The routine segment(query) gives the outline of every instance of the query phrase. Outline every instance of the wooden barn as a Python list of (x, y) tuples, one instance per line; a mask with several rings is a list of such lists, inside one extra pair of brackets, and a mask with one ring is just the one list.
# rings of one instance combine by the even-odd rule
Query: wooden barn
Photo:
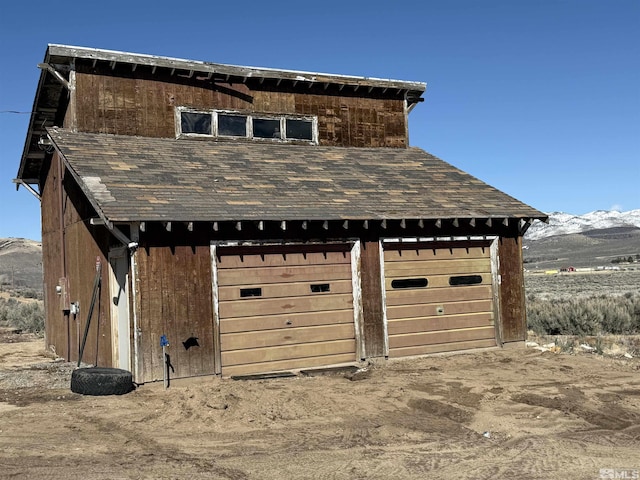
[(79, 47), (48, 45), (16, 181), (42, 200), (42, 235), (47, 345), (69, 360), (76, 360), (83, 344), (85, 362), (131, 370), (138, 384), (163, 378), (162, 335), (167, 339), (172, 378), (208, 375), (239, 375), (354, 363), (374, 357), (398, 357), (524, 343), (526, 330), (521, 237), (533, 220), (547, 216), (420, 149), (408, 146), (408, 115), (425, 94), (425, 83), (227, 65)]

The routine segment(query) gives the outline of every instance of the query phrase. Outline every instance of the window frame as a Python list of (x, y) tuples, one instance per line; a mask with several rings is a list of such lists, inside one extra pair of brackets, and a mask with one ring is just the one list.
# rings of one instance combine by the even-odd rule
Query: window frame
[[(246, 140), (260, 142), (293, 143), (318, 145), (318, 121), (317, 116), (305, 115), (277, 114), (254, 112), (246, 112), (234, 110), (212, 109), (198, 109), (189, 107), (179, 106), (175, 108), (175, 122), (176, 138), (208, 138), (234, 140)], [(182, 132), (182, 112), (188, 113), (207, 114), (211, 115), (211, 133), (207, 134)], [(227, 135), (223, 135), (219, 134), (219, 126), (218, 115), (225, 115), (245, 117), (246, 123), (245, 136)], [(253, 130), (253, 119), (268, 120), (278, 120), (280, 136), (272, 138), (255, 137)], [(287, 137), (286, 128), (287, 120), (297, 120), (306, 121), (311, 124), (311, 140), (307, 139), (291, 138)]]

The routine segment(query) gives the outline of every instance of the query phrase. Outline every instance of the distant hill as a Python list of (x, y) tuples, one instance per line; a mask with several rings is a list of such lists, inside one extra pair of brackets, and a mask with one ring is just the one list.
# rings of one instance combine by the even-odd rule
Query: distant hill
[(41, 243), (31, 240), (19, 238), (0, 238), (0, 287), (4, 290), (18, 290), (26, 288), (35, 290), (41, 292), (43, 287), (42, 264), (42, 248)]
[(576, 215), (560, 212), (555, 212), (549, 213), (549, 222), (545, 224), (541, 222), (536, 222), (530, 227), (525, 235), (525, 240), (537, 240), (548, 237), (567, 234), (581, 233), (589, 231), (602, 230), (620, 227), (635, 227), (640, 228), (640, 209), (624, 212), (599, 210), (582, 215)]
[[(537, 221), (523, 237), (525, 268), (530, 270), (541, 269), (554, 269), (572, 266), (583, 267), (612, 266), (612, 259), (634, 257), (640, 254), (640, 209), (626, 212), (606, 211), (598, 211), (579, 216), (558, 212), (551, 213), (548, 225)], [(640, 268), (640, 264), (636, 263), (626, 268)]]

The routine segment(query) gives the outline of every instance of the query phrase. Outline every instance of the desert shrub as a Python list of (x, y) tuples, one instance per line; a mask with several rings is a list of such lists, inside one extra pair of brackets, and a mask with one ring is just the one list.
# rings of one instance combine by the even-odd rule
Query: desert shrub
[(640, 333), (640, 295), (634, 294), (629, 294), (622, 296), (603, 296), (569, 299), (541, 299), (529, 296), (527, 300), (528, 327), (540, 335), (588, 335), (611, 334), (627, 334)]
[(0, 325), (7, 326), (22, 330), (26, 332), (41, 333), (44, 331), (44, 310), (42, 302), (20, 302), (12, 298), (0, 301)]

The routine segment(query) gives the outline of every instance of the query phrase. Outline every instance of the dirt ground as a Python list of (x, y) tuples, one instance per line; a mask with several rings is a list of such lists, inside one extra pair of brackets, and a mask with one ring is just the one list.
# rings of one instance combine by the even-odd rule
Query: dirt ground
[[(248, 381), (209, 379), (174, 383), (166, 392), (160, 384), (144, 385), (126, 396), (86, 397), (69, 391), (71, 365), (45, 356), (42, 340), (27, 335), (0, 334), (0, 477), (39, 479), (205, 479), (574, 479), (629, 478), (640, 468), (640, 359), (608, 358), (592, 354), (572, 355), (527, 349), (496, 350), (395, 361), (373, 366), (355, 382), (339, 375)], [(625, 477), (602, 476), (601, 469), (624, 470)]]

